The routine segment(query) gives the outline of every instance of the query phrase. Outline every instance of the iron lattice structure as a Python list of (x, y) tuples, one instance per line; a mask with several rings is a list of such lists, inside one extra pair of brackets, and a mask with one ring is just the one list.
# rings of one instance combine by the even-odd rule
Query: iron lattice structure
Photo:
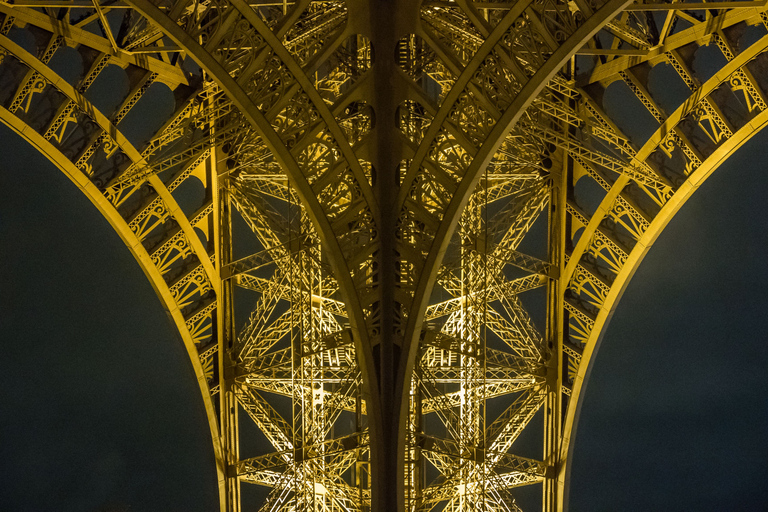
[[(655, 3), (627, 0), (412, 0), (263, 0), (0, 0), (0, 119), (52, 160), (97, 206), (135, 255), (179, 331), (197, 375), (212, 434), (223, 511), (519, 511), (532, 485), (540, 509), (550, 512), (565, 508), (569, 455), (583, 386), (603, 329), (640, 260), (672, 216), (713, 170), (768, 121), (768, 14), (763, 0)], [(144, 138), (127, 134), (146, 96), (163, 87), (174, 106), (168, 115), (141, 113), (138, 124), (160, 126)], [(128, 91), (111, 103), (100, 100), (95, 85), (118, 72)], [(246, 436), (262, 448), (245, 453)], [(190, 203), (188, 189), (202, 191)]]

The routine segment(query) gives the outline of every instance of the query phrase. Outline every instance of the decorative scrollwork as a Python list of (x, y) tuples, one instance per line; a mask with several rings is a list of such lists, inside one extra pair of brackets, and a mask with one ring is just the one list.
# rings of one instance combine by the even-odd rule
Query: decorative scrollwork
[(611, 272), (618, 274), (621, 269), (627, 261), (627, 253), (614, 241), (604, 233), (597, 229), (590, 242), (587, 252), (607, 265)]
[(733, 73), (729, 79), (729, 84), (734, 91), (741, 91), (749, 113), (757, 110), (762, 111), (768, 109), (768, 105), (758, 90), (755, 84), (749, 78), (743, 70), (739, 70)]
[(207, 292), (213, 288), (202, 265), (201, 265), (185, 275), (170, 286), (169, 290), (179, 308), (183, 309), (201, 298)]
[(21, 88), (17, 93), (12, 103), (8, 108), (10, 112), (14, 113), (23, 105), (22, 111), (28, 114), (32, 103), (33, 96), (38, 93), (42, 93), (45, 89), (47, 85), (47, 81), (38, 72), (33, 72), (31, 76), (25, 81)]
[(172, 269), (174, 265), (188, 256), (192, 253), (192, 249), (187, 240), (183, 231), (179, 231), (151, 253), (151, 261), (156, 266), (160, 273), (165, 275)]
[(548, 41), (543, 34), (536, 30), (536, 26), (532, 21), (531, 17), (536, 15), (529, 9), (525, 14), (516, 19), (511, 28), (504, 34), (502, 41), (514, 62), (530, 77), (544, 64), (553, 50), (549, 45)]
[[(213, 320), (213, 314), (216, 308), (216, 301), (212, 301), (201, 309), (196, 312), (190, 317), (186, 319), (186, 326), (196, 346), (204, 346), (207, 341), (212, 337), (214, 327)], [(205, 352), (213, 354), (219, 346), (215, 345), (211, 348)]]
[(722, 141), (731, 137), (732, 132), (721, 115), (715, 109), (708, 99), (706, 99), (697, 105), (695, 109), (691, 112), (691, 116), (696, 120), (699, 126), (710, 139), (713, 143), (718, 144)]
[(145, 208), (138, 213), (129, 223), (129, 227), (136, 235), (139, 240), (143, 241), (154, 229), (162, 224), (169, 218), (170, 214), (161, 198), (157, 197)]
[(205, 46), (214, 34), (218, 33), (223, 19), (228, 13), (228, 4), (220, 0), (207, 0), (200, 2), (196, 2), (186, 10), (184, 15), (176, 22), (184, 28), (185, 32)]

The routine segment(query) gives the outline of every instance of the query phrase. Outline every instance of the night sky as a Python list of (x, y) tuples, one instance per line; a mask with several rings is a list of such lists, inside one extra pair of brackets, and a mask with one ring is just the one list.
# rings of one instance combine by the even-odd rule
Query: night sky
[(4, 126), (0, 125), (0, 314), (2, 349), (0, 370), (0, 511), (146, 512), (217, 511), (216, 476), (208, 425), (194, 374), (182, 344), (149, 283), (129, 251), (99, 212), (66, 176)]
[[(0, 370), (0, 511), (216, 511), (215, 473), (208, 429), (196, 384), (184, 350), (151, 287), (127, 249), (100, 214), (60, 171), (4, 127), (0, 127), (0, 323), (2, 346)], [(768, 511), (768, 444), (764, 437), (768, 420), (768, 347), (765, 322), (768, 317), (768, 222), (765, 217), (768, 194), (768, 174), (761, 151), (768, 143), (768, 133), (756, 137), (709, 180), (665, 230), (632, 281), (605, 336), (587, 390), (575, 446), (570, 512), (629, 511)]]
[(708, 179), (673, 219), (651, 249), (627, 289), (603, 339), (587, 388), (576, 440), (572, 472), (570, 512), (617, 511), (768, 511), (768, 298), (768, 173), (767, 162), (768, 133), (758, 134)]

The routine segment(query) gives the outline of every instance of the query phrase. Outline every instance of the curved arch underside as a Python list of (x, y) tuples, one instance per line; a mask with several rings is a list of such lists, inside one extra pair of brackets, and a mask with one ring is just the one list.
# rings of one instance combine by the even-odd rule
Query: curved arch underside
[[(645, 253), (683, 203), (717, 167), (767, 122), (768, 17), (762, 2), (646, 3), (617, 0), (483, 2), (453, 1), (395, 2), (386, 11), (376, 2), (129, 1), (112, 3), (29, 0), (0, 4), (0, 118), (44, 153), (87, 194), (128, 245), (168, 310), (189, 353), (208, 413), (218, 467), (222, 510), (561, 510), (565, 507), (569, 451), (577, 420), (582, 387), (606, 324)], [(129, 92), (109, 103), (93, 85), (110, 65), (121, 67)], [(155, 83), (164, 85), (174, 96), (171, 116), (149, 110), (143, 100)], [(127, 138), (137, 124), (161, 127), (149, 136)], [(249, 503), (245, 485), (261, 486), (261, 503)], [(73, 48), (82, 62), (82, 73), (71, 73)]]

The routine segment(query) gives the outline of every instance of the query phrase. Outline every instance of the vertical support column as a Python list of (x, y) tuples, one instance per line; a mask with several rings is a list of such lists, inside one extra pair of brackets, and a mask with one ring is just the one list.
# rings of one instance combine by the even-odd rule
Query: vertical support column
[(318, 457), (312, 460), (303, 460), (303, 449), (316, 446), (322, 451), (322, 444), (328, 434), (333, 438), (326, 402), (327, 384), (322, 376), (324, 358), (320, 343), (328, 333), (323, 323), (322, 302), (314, 299), (323, 296), (322, 284), (321, 253), (319, 242), (313, 235), (312, 225), (307, 213), (297, 206), (295, 212), (288, 215), (292, 220), (294, 213), (299, 219), (299, 228), (297, 250), (292, 254), (291, 273), (291, 296), (293, 372), (293, 444), (296, 469), (294, 481), (295, 510), (325, 510), (331, 498), (325, 491), (326, 468), (324, 457)]
[(399, 389), (396, 376), (399, 365), (399, 352), (401, 340), (396, 337), (395, 315), (398, 306), (395, 299), (398, 275), (397, 250), (395, 246), (396, 232), (396, 218), (392, 198), (397, 197), (399, 184), (398, 167), (402, 153), (395, 124), (397, 72), (395, 57), (395, 43), (398, 38), (397, 25), (402, 22), (402, 2), (398, 0), (367, 0), (365, 4), (370, 17), (371, 41), (377, 55), (372, 68), (375, 87), (370, 101), (376, 115), (376, 131), (372, 154), (372, 163), (375, 174), (373, 185), (380, 209), (379, 218), (375, 219), (378, 232), (379, 250), (375, 256), (374, 284), (378, 302), (369, 318), (367, 328), (377, 334), (371, 337), (373, 355), (378, 383), (378, 400), (372, 400), (369, 414), (373, 421), (370, 427), (372, 511), (377, 512), (403, 512), (405, 491), (404, 467), (406, 454), (404, 449), (405, 418), (400, 417), (402, 403), (397, 395)]
[[(358, 499), (361, 504), (365, 503), (364, 494), (364, 489), (369, 488), (370, 474), (368, 460), (363, 458), (363, 450), (359, 447), (356, 449), (354, 471), (354, 483), (358, 490)], [(362, 435), (363, 431), (367, 429), (368, 425), (364, 422), (363, 407), (363, 393), (362, 382), (358, 382), (355, 398), (355, 423), (357, 435)], [(362, 512), (370, 512), (370, 507), (362, 506)]]
[(303, 459), (303, 449), (309, 442), (307, 428), (311, 428), (313, 401), (311, 390), (313, 386), (313, 375), (308, 357), (304, 355), (304, 344), (311, 336), (311, 289), (303, 287), (305, 283), (311, 283), (311, 278), (306, 276), (307, 269), (306, 252), (310, 249), (303, 244), (306, 229), (304, 215), (298, 205), (289, 204), (289, 230), (294, 226), (294, 218), (299, 220), (295, 223), (299, 228), (298, 232), (289, 231), (289, 239), (296, 237), (298, 242), (290, 248), (290, 283), (292, 378), (292, 417), (294, 460), (295, 467), (292, 484), (294, 496), (294, 505), (297, 510), (314, 510), (314, 483), (309, 481), (314, 478)]
[(544, 413), (544, 460), (548, 466), (543, 487), (543, 512), (558, 512), (563, 510), (562, 494), (558, 488), (558, 476), (562, 462), (560, 455), (563, 402), (562, 396), (563, 370), (563, 342), (566, 325), (564, 315), (564, 301), (565, 283), (560, 277), (564, 275), (565, 261), (566, 225), (566, 207), (568, 184), (568, 179), (572, 172), (572, 161), (563, 150), (563, 163), (560, 169), (553, 167), (551, 176), (552, 180), (548, 218), (549, 229), (548, 240), (548, 257), (553, 269), (557, 269), (556, 277), (549, 280), (547, 293), (548, 297), (546, 349), (548, 355), (546, 384), (547, 390)]
[[(471, 453), (485, 445), (485, 382), (485, 340), (484, 331), (487, 309), (486, 225), (484, 221), (485, 203), (479, 192), (471, 196), (459, 224), (462, 248), (461, 295), (464, 299), (457, 334), (461, 340), (460, 375), (459, 437), (457, 441), (461, 450)], [(462, 494), (459, 509), (466, 512), (485, 509), (485, 472), (484, 462), (476, 460), (461, 469)], [(486, 191), (488, 180), (484, 180)]]
[(218, 241), (216, 248), (216, 263), (221, 279), (221, 288), (218, 292), (217, 331), (219, 362), (219, 402), (220, 412), (219, 416), (221, 440), (224, 456), (224, 467), (219, 469), (225, 476), (224, 489), (220, 489), (221, 512), (240, 512), (240, 491), (239, 480), (234, 469), (239, 459), (238, 409), (234, 386), (235, 369), (234, 352), (235, 331), (234, 333), (233, 288), (231, 280), (222, 278), (222, 270), (232, 259), (231, 225), (230, 204), (227, 190), (219, 176), (217, 165), (218, 149), (214, 146), (209, 160), (211, 168), (213, 203), (219, 206), (214, 209), (214, 240)]
[(408, 448), (405, 471), (406, 481), (405, 510), (410, 511), (415, 510), (418, 500), (421, 496), (423, 485), (422, 479), (423, 475), (421, 448), (418, 442), (418, 437), (423, 430), (422, 421), (422, 408), (421, 393), (417, 384), (418, 380), (415, 376), (411, 381), (409, 397), (409, 417), (407, 425), (407, 432), (406, 445)]

